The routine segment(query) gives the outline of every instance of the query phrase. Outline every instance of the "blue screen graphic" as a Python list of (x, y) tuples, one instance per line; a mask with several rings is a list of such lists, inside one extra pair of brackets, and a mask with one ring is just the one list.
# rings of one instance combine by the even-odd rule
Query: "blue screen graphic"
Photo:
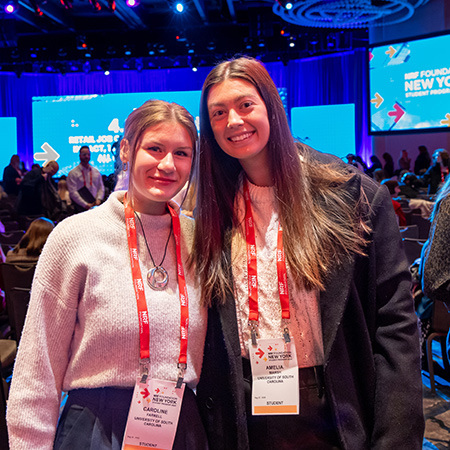
[(421, 39), (372, 47), (369, 51), (370, 103), (370, 115), (371, 121), (370, 132), (384, 134), (388, 132), (433, 129), (450, 130), (450, 34)]
[(355, 154), (355, 104), (344, 104), (342, 105), (328, 105), (305, 107), (297, 107), (291, 109), (291, 128), (294, 137), (303, 143), (319, 151), (332, 154), (337, 156), (343, 158), (350, 153)]
[(15, 117), (2, 117), (0, 120), (0, 135), (2, 138), (2, 150), (0, 153), (0, 177), (4, 176), (3, 175), (3, 169), (9, 164), (11, 156), (18, 153), (17, 144), (17, 122)]
[(67, 175), (69, 171), (79, 164), (78, 152), (82, 145), (89, 145), (91, 152), (91, 163), (103, 174), (108, 175), (114, 172), (115, 150), (112, 145), (122, 137), (125, 120), (130, 113), (149, 99), (158, 99), (177, 103), (185, 107), (196, 119), (197, 129), (198, 123), (200, 97), (201, 91), (184, 91), (180, 92), (166, 92), (90, 95), (51, 97), (33, 97), (32, 108), (34, 161), (42, 165), (49, 154), (53, 156), (53, 149), (59, 155), (49, 159), (56, 159), (59, 164), (60, 169), (56, 176)]

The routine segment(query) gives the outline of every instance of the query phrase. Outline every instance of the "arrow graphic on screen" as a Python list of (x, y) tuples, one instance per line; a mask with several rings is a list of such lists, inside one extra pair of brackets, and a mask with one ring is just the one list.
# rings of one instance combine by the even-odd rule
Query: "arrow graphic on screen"
[(405, 111), (396, 103), (395, 105), (394, 103), (394, 111), (390, 111), (388, 112), (388, 116), (394, 117), (394, 122), (397, 123), (399, 123), (398, 122), (404, 114)]
[(387, 54), (388, 54), (391, 59), (393, 56), (396, 52), (395, 48), (391, 46), (389, 46), (389, 49), (384, 53)]
[(440, 121), (441, 125), (448, 125), (446, 126), (450, 127), (450, 113), (445, 114), (446, 120), (442, 120)]
[(375, 107), (378, 108), (383, 103), (384, 99), (385, 98), (381, 97), (378, 93), (375, 93), (375, 98), (371, 99), (370, 102), (375, 104)]
[(54, 160), (56, 161), (60, 156), (46, 141), (41, 147), (41, 149), (45, 152), (43, 153), (35, 153), (33, 158), (37, 161), (44, 161), (43, 165), (45, 166), (49, 161)]

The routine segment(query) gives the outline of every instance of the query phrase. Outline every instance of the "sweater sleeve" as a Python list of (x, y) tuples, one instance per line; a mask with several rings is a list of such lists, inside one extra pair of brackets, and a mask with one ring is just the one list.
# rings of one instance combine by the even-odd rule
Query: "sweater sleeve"
[(77, 315), (77, 304), (78, 298), (76, 273), (69, 267), (72, 255), (65, 241), (60, 239), (56, 228), (49, 238), (37, 266), (32, 288), (30, 303), (14, 369), (7, 411), (7, 419), (11, 450), (35, 450), (52, 448), (58, 419), (63, 380), (70, 356), (70, 345)]

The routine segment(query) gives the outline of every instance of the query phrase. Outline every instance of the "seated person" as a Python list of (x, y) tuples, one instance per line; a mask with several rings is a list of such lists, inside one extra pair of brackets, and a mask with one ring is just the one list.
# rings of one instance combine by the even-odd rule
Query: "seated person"
[(406, 172), (402, 177), (399, 184), (400, 190), (400, 196), (408, 198), (415, 198), (419, 197), (421, 193), (419, 189), (422, 187), (422, 183), (415, 174), (411, 172)]
[(46, 218), (42, 217), (34, 220), (30, 225), (28, 229), (14, 249), (9, 251), (7, 254), (5, 262), (9, 263), (24, 262), (37, 262), (45, 243), (54, 226), (53, 222)]
[(386, 179), (380, 183), (387, 186), (391, 195), (391, 198), (394, 209), (397, 216), (397, 220), (400, 226), (406, 226), (407, 224), (406, 218), (402, 209), (401, 204), (393, 198), (397, 197), (400, 192), (399, 184), (396, 180), (390, 179)]

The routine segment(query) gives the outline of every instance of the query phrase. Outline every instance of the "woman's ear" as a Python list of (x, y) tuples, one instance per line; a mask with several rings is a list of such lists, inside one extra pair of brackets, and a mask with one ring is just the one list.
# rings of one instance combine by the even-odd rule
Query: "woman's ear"
[(122, 162), (123, 163), (127, 163), (129, 162), (130, 152), (130, 148), (129, 143), (127, 139), (122, 139), (122, 140), (120, 144), (120, 158)]

